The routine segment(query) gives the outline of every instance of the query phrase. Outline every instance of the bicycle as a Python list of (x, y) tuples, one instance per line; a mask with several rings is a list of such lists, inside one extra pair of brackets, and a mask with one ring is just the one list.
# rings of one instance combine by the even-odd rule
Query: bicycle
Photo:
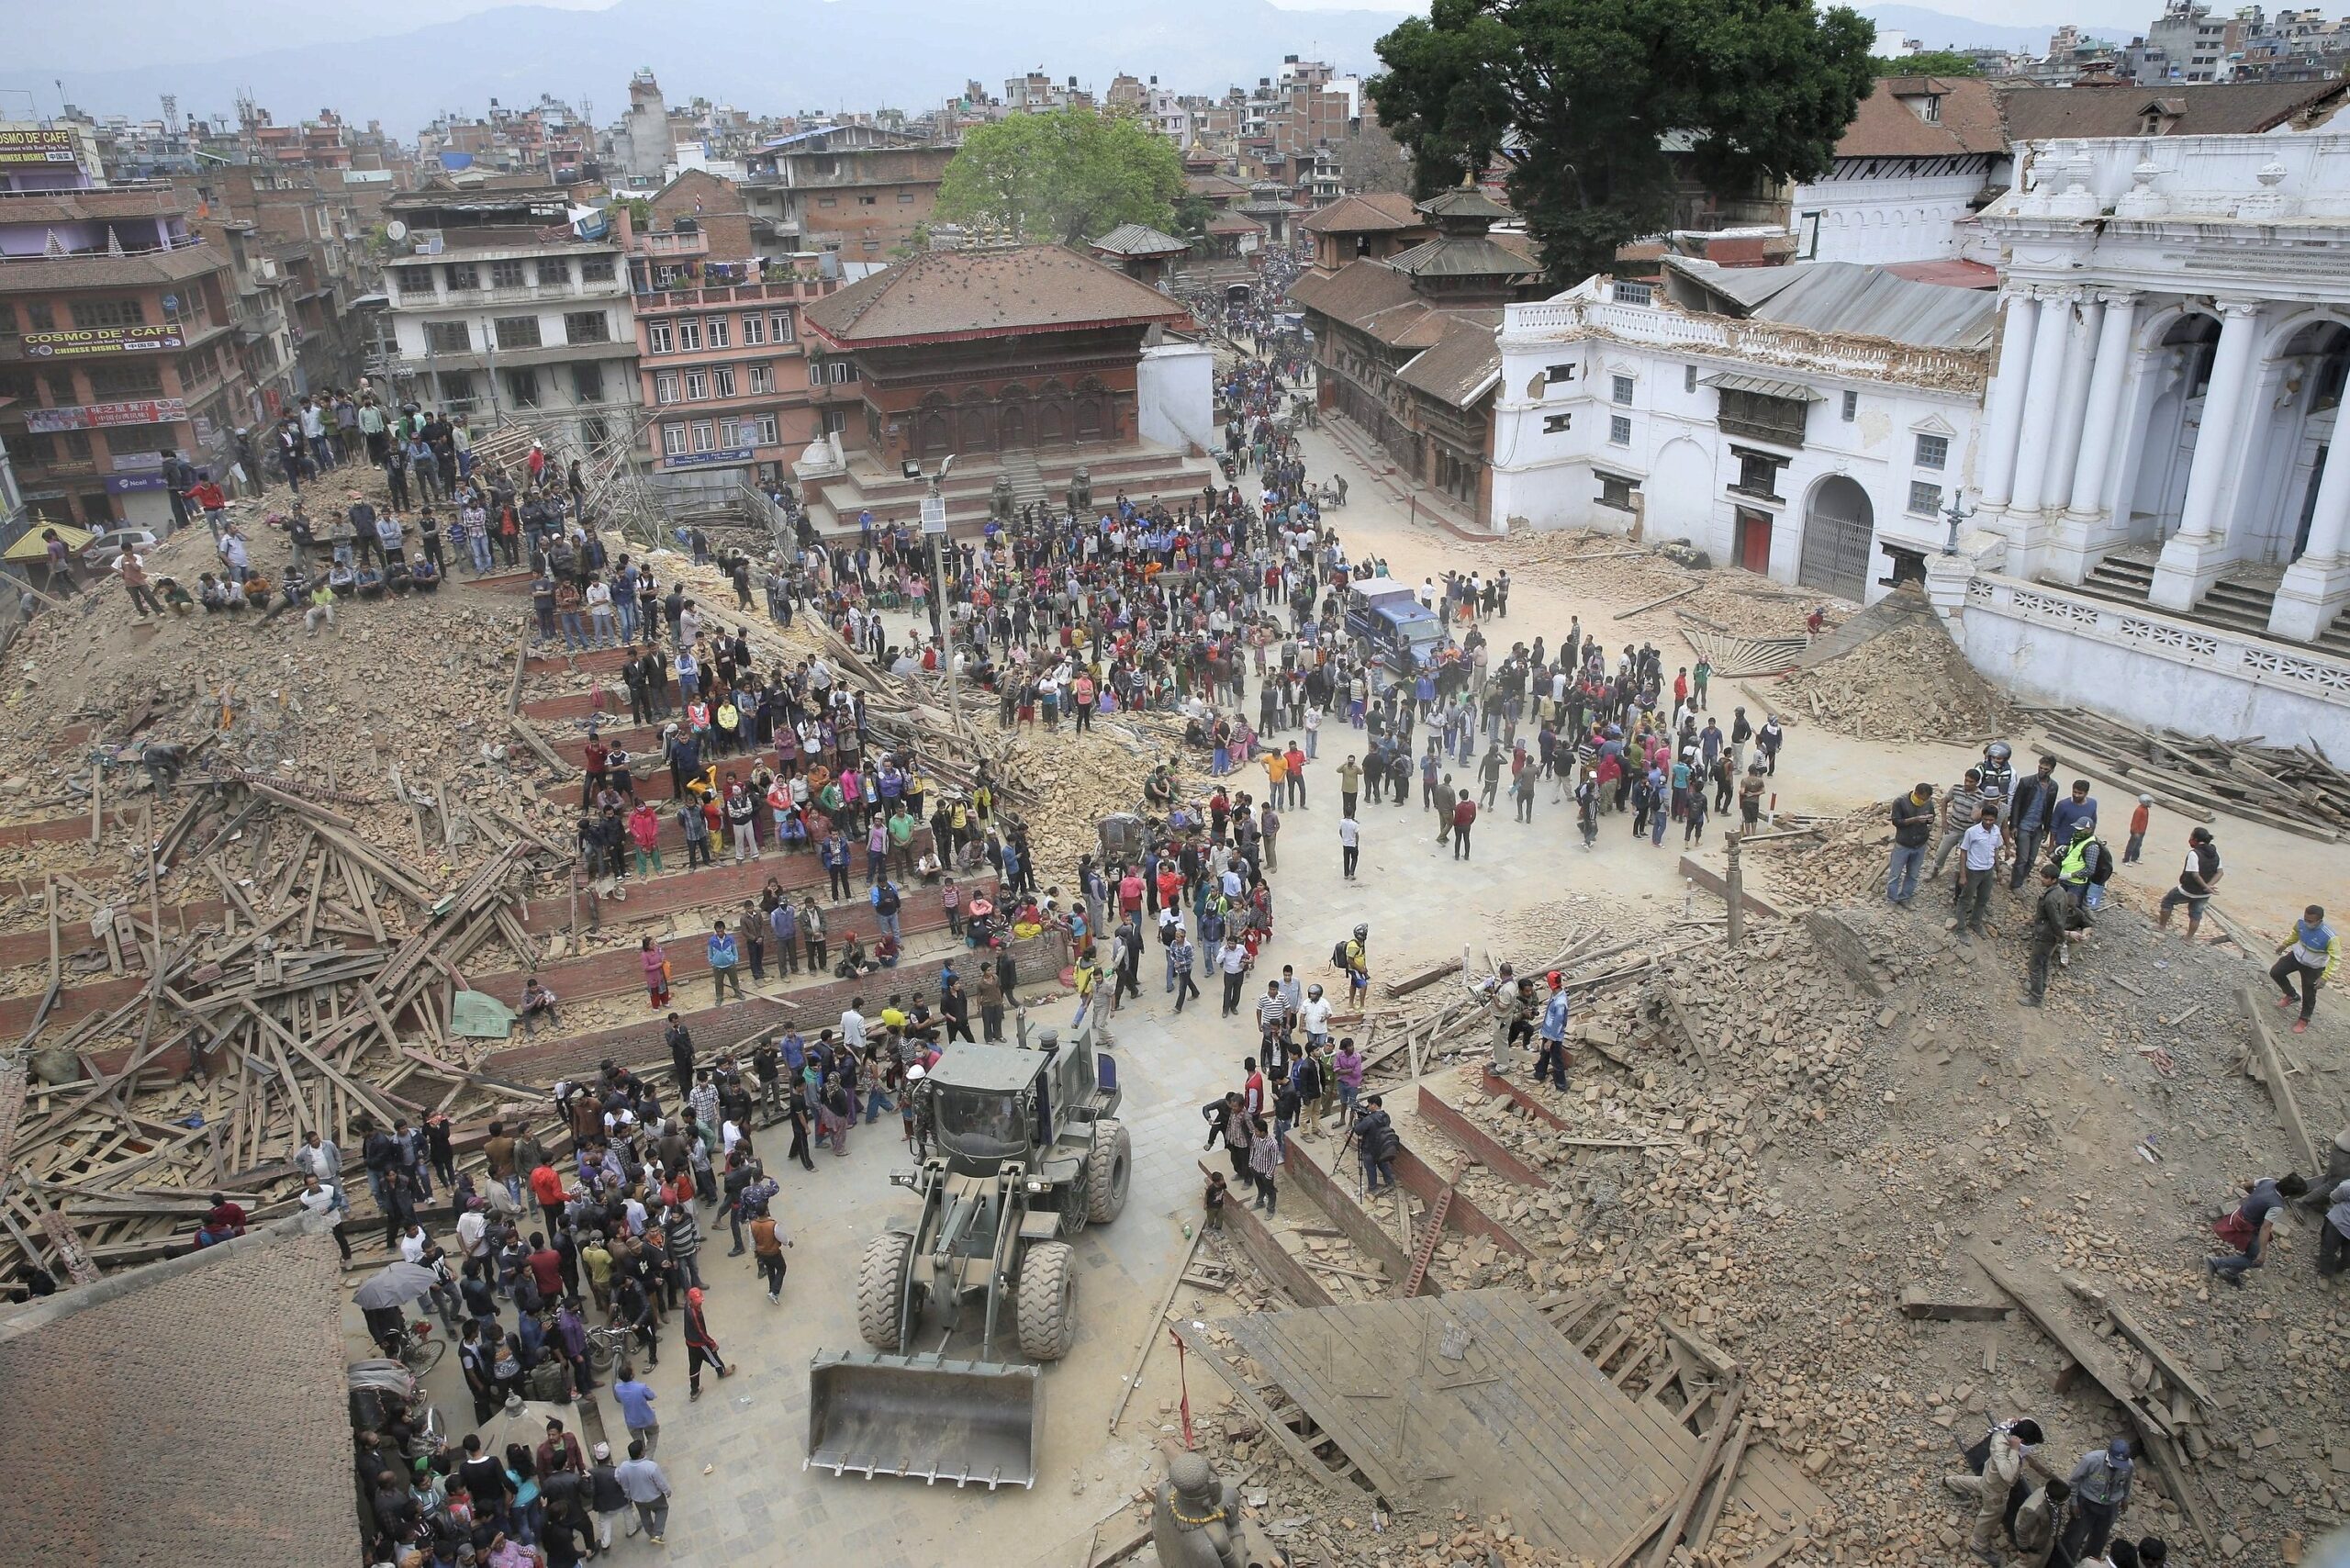
[(431, 1320), (420, 1319), (405, 1325), (396, 1338), (388, 1336), (381, 1343), (387, 1352), (406, 1365), (413, 1375), (421, 1378), (430, 1372), (445, 1355), (448, 1346), (447, 1338), (435, 1336)]
[(588, 1356), (590, 1368), (599, 1375), (608, 1373), (628, 1354), (632, 1335), (629, 1330), (615, 1327), (593, 1326), (587, 1328)]

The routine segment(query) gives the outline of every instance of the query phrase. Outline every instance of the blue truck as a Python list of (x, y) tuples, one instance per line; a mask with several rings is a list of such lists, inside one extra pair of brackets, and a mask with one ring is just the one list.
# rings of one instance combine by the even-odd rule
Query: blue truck
[(1437, 662), (1450, 642), (1438, 615), (1419, 605), (1409, 587), (1390, 579), (1375, 578), (1348, 587), (1343, 615), (1345, 632), (1359, 655), (1367, 660), (1376, 658), (1397, 676), (1409, 677)]

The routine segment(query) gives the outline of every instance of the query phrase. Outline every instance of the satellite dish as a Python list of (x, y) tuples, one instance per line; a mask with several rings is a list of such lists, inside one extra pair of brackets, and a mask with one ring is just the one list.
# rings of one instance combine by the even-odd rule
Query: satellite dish
[(386, 236), (396, 244), (407, 239), (408, 231), (408, 227), (403, 220), (395, 219), (386, 224)]

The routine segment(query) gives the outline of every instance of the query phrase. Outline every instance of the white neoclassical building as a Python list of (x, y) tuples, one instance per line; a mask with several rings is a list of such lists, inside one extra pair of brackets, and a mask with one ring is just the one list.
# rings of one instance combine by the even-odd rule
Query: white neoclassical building
[(1995, 298), (1989, 292), (1915, 283), (1875, 268), (1840, 262), (1732, 269), (1673, 257), (1657, 286), (1595, 278), (1547, 302), (1506, 306), (1500, 331), (1489, 522), (1494, 529), (1587, 527), (1693, 543), (1718, 562), (1855, 600), (1874, 599), (1898, 581), (1919, 578), (1948, 534), (1942, 511), (1966, 475), (1986, 380)]
[(2350, 605), (2350, 464), (2334, 441), (2350, 351), (2350, 135), (2056, 140), (2020, 148), (2022, 181), (1982, 216), (2006, 252), (1998, 353), (1979, 449), (1977, 526), (2004, 537), (2003, 575), (2065, 585), (2232, 628), (2350, 652), (2337, 622)]

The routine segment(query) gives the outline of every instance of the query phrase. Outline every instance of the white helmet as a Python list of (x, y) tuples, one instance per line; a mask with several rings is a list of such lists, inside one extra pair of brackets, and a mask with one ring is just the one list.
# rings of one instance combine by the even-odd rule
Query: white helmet
[(909, 1081), (914, 1081), (923, 1080), (928, 1075), (925, 1068), (918, 1063), (910, 1067), (906, 1075)]

